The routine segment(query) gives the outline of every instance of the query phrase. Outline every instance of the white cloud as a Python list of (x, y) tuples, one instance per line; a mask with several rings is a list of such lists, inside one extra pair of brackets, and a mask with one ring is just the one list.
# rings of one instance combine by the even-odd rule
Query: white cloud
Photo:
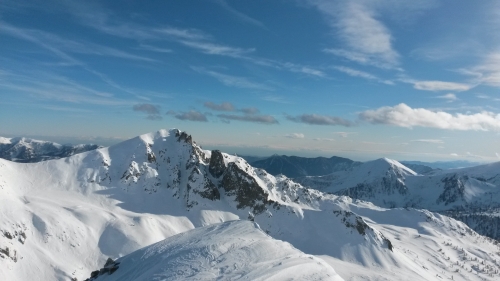
[(245, 54), (255, 51), (253, 48), (249, 49), (245, 49), (227, 46), (208, 42), (192, 41), (178, 41), (181, 43), (189, 47), (200, 50), (203, 53), (213, 55), (230, 56), (228, 57), (241, 58)]
[(438, 98), (447, 100), (447, 102), (452, 102), (458, 100), (458, 99), (455, 94), (451, 93), (450, 93), (440, 96), (435, 97)]
[(225, 85), (228, 86), (240, 88), (271, 91), (273, 89), (261, 83), (252, 82), (245, 77), (241, 77), (229, 75), (210, 70), (205, 69), (200, 67), (190, 67), (194, 70), (200, 73), (205, 74), (211, 76), (215, 78)]
[(487, 55), (482, 64), (472, 68), (469, 72), (473, 75), (476, 74), (478, 82), (484, 84), (489, 85), (495, 87), (500, 87), (500, 52), (495, 52), (497, 53), (492, 53)]
[(284, 137), (294, 139), (302, 139), (306, 136), (304, 134), (300, 133), (290, 133), (292, 134), (288, 134), (284, 135)]
[(458, 157), (458, 154), (456, 153), (452, 153), (449, 155), (456, 157)]
[(474, 87), (474, 85), (465, 84), (461, 83), (450, 82), (438, 81), (414, 81), (413, 84), (415, 89), (427, 91), (466, 91)]
[(218, 4), (237, 18), (244, 22), (260, 27), (266, 29), (265, 25), (261, 22), (247, 15), (242, 13), (228, 5), (226, 1), (224, 0), (216, 0), (215, 2)]
[(496, 114), (492, 112), (483, 111), (479, 113), (471, 114), (462, 114), (458, 113), (454, 115), (443, 111), (433, 111), (422, 108), (412, 108), (403, 103), (392, 107), (382, 107), (375, 110), (368, 110), (360, 113), (359, 118), (373, 124), (385, 124), (408, 128), (415, 127), (425, 127), (452, 130), (500, 131), (500, 114)]
[(391, 85), (395, 84), (391, 81), (385, 80), (383, 80), (374, 75), (367, 72), (362, 71), (343, 66), (337, 66), (333, 67), (333, 68), (350, 76), (363, 78), (369, 80), (373, 80), (382, 83)]
[(336, 140), (335, 139), (329, 138), (313, 138), (313, 141), (327, 141), (331, 142)]
[(157, 47), (149, 45), (144, 44), (140, 44), (139, 48), (138, 49), (155, 52), (160, 53), (172, 53), (173, 51), (173, 50), (166, 48)]

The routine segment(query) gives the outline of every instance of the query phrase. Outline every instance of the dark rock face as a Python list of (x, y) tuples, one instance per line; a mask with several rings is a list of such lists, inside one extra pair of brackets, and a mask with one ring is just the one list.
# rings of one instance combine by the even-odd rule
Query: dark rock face
[(212, 181), (208, 178), (205, 175), (204, 180), (204, 190), (200, 191), (193, 191), (196, 192), (202, 197), (213, 201), (218, 200), (220, 200), (220, 193), (216, 185), (212, 183)]
[(106, 274), (113, 274), (117, 269), (118, 271), (119, 265), (120, 263), (113, 260), (114, 259), (108, 258), (104, 266), (104, 267), (99, 270), (98, 270), (91, 272), (90, 278), (85, 279), (85, 281), (92, 281), (99, 277), (100, 276)]
[(255, 179), (242, 170), (234, 163), (229, 163), (229, 164), (221, 182), (221, 186), (228, 196), (236, 196), (235, 200), (237, 203), (237, 208), (239, 209), (247, 207), (253, 208), (254, 214), (260, 214), (266, 210), (266, 205), (270, 203), (267, 198), (268, 196), (258, 184)]
[(360, 235), (366, 235), (366, 230), (370, 228), (362, 218), (353, 213), (349, 211), (333, 211), (336, 216), (342, 216), (341, 220), (346, 226), (347, 227), (352, 228), (357, 230)]
[(5, 256), (15, 262), (17, 262), (17, 251), (15, 250), (11, 251), (9, 247), (5, 247), (5, 249), (0, 248), (0, 258), (5, 258)]
[(212, 176), (216, 178), (218, 178), (225, 172), (226, 168), (225, 164), (224, 163), (224, 158), (222, 154), (219, 150), (213, 150), (211, 153), (211, 157), (209, 165), (209, 171)]
[(456, 176), (458, 175), (454, 175), (446, 178), (441, 181), (445, 184), (443, 193), (439, 196), (436, 202), (437, 204), (443, 203), (446, 205), (459, 201), (463, 200), (464, 196), (465, 188), (464, 182), (469, 178), (467, 176), (461, 177)]

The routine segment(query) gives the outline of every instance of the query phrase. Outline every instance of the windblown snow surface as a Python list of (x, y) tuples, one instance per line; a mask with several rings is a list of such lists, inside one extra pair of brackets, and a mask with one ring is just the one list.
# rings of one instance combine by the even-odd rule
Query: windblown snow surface
[(442, 215), (416, 209), (384, 209), (369, 203), (305, 188), (283, 176), (275, 177), (260, 169), (253, 168), (241, 158), (216, 151), (203, 150), (186, 133), (176, 130), (146, 134), (113, 146), (83, 153), (62, 159), (26, 164), (0, 160), (0, 280), (85, 280), (95, 270), (103, 267), (108, 257), (115, 259), (122, 257), (119, 267), (113, 274), (98, 276), (104, 280), (127, 280), (113, 276), (139, 276), (148, 280), (220, 279), (271, 279), (280, 280), (313, 278), (327, 280), (434, 280), (499, 280), (500, 250), (495, 241), (479, 235), (462, 223)]
[(132, 253), (115, 261), (119, 268), (112, 274), (104, 274), (96, 279), (100, 281), (123, 280), (215, 280), (222, 276), (227, 280), (235, 280), (239, 279), (254, 280), (343, 280), (326, 262), (319, 258), (301, 252), (288, 243), (274, 239), (264, 233), (257, 224), (247, 221), (232, 221), (199, 228), (182, 233)]

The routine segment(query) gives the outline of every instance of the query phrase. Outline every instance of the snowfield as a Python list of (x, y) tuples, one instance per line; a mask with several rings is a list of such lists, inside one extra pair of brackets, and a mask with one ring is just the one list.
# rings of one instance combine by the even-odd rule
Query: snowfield
[(124, 280), (122, 276), (137, 276), (136, 280), (173, 280), (222, 278), (247, 280), (260, 279), (377, 280), (499, 280), (500, 250), (494, 240), (479, 235), (464, 224), (453, 219), (426, 211), (410, 209), (385, 209), (369, 203), (306, 188), (283, 176), (274, 177), (263, 170), (254, 168), (241, 158), (216, 151), (204, 151), (186, 133), (173, 129), (143, 135), (113, 146), (83, 153), (62, 159), (25, 164), (0, 159), (0, 280), (83, 280), (90, 277), (91, 272), (102, 268), (108, 258), (119, 259), (119, 268), (110, 275), (100, 275), (97, 280)]
[(301, 252), (288, 243), (273, 239), (267, 235), (254, 223), (247, 221), (232, 221), (199, 228), (182, 233), (132, 253), (115, 261), (118, 267), (112, 275), (104, 274), (95, 279), (100, 281), (125, 280), (213, 280), (220, 278), (227, 280), (329, 280), (342, 280), (331, 267), (321, 259)]

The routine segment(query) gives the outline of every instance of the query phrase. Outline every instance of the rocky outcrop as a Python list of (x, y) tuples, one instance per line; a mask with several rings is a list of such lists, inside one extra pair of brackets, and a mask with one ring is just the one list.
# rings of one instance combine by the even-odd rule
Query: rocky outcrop
[(441, 193), (436, 202), (437, 204), (443, 203), (446, 205), (459, 201), (462, 201), (464, 197), (465, 187), (464, 183), (469, 178), (466, 176), (460, 177), (455, 174), (455, 175), (441, 179), (444, 184), (444, 191)]
[(270, 204), (267, 198), (268, 196), (258, 184), (254, 178), (244, 171), (239, 168), (236, 163), (229, 163), (221, 181), (221, 186), (224, 190), (227, 196), (235, 196), (235, 200), (237, 203), (237, 208), (240, 209), (247, 207), (252, 208), (254, 214), (260, 214), (266, 210), (266, 205)]
[(109, 258), (108, 258), (103, 268), (100, 269), (92, 272), (90, 278), (85, 279), (85, 281), (91, 281), (95, 280), (100, 276), (106, 274), (110, 275), (114, 273), (119, 267), (120, 262), (115, 262), (113, 259)]
[(224, 158), (222, 154), (219, 150), (214, 150), (211, 152), (211, 156), (209, 166), (209, 171), (211, 175), (215, 178), (219, 178), (225, 172), (226, 168), (226, 167), (224, 163)]

